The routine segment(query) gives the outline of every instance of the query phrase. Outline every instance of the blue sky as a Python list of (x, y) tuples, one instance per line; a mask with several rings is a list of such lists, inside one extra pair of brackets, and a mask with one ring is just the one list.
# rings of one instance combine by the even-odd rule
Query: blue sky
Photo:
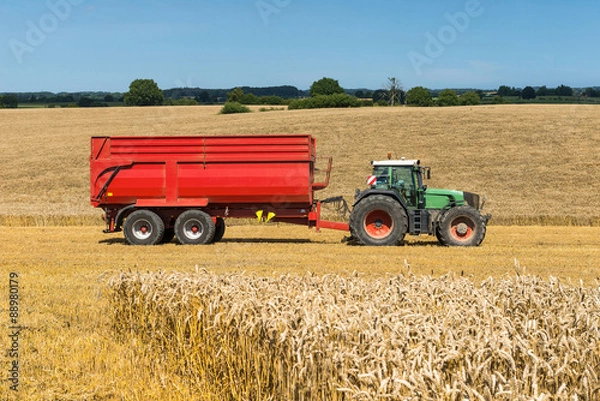
[(600, 86), (600, 3), (596, 0), (561, 1), (555, 0), (373, 0), (369, 1), (347, 0), (172, 0), (0, 0), (0, 92), (33, 91), (127, 91), (130, 82), (137, 78), (153, 78), (163, 90), (174, 87), (230, 88), (243, 85), (255, 86), (293, 85), (306, 90), (312, 82), (325, 76), (337, 79), (344, 88), (381, 88), (389, 77), (398, 77), (406, 89), (420, 85), (430, 88), (496, 88), (500, 85), (523, 87), (527, 85), (555, 87), (561, 84), (577, 87)]

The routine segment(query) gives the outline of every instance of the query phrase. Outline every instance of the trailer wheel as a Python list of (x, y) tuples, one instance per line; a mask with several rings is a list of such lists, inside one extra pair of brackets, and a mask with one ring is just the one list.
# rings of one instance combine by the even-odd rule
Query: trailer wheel
[(223, 238), (225, 231), (226, 227), (224, 219), (220, 217), (219, 216), (216, 220), (215, 229), (215, 233), (212, 241), (213, 243), (218, 242)]
[(485, 237), (486, 231), (486, 225), (479, 211), (469, 206), (461, 206), (452, 208), (445, 212), (441, 219), (438, 239), (443, 245), (452, 246), (479, 246)]
[(207, 213), (200, 210), (189, 210), (184, 212), (176, 219), (175, 226), (175, 235), (180, 243), (186, 245), (191, 245), (208, 244), (214, 239), (216, 227), (212, 219)]
[(162, 240), (165, 228), (162, 219), (155, 213), (149, 210), (138, 210), (127, 216), (123, 228), (126, 241), (131, 245), (156, 245)]
[(385, 246), (398, 245), (402, 242), (407, 231), (407, 216), (403, 207), (395, 200), (389, 196), (381, 195), (374, 195), (360, 201), (354, 208), (350, 217), (350, 226), (352, 237), (355, 238), (357, 243), (366, 245)]

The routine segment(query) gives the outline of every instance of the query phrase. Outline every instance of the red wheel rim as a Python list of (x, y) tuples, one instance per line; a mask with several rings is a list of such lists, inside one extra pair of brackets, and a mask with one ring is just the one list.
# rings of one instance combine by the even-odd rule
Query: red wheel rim
[(393, 220), (389, 213), (385, 211), (381, 210), (375, 210), (370, 212), (365, 216), (364, 223), (365, 229), (368, 234), (373, 238), (377, 239), (381, 239), (387, 237), (391, 232), (393, 228)]
[(474, 234), (475, 230), (475, 222), (471, 219), (465, 216), (461, 216), (454, 219), (451, 224), (450, 228), (450, 232), (453, 238), (458, 241), (467, 241), (471, 239)]

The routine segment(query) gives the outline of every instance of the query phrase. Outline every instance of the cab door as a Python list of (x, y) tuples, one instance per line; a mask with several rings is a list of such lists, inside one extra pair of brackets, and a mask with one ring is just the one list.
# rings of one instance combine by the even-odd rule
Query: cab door
[(411, 167), (401, 167), (394, 167), (392, 170), (392, 178), (393, 186), (409, 208), (417, 208), (418, 192), (418, 186)]

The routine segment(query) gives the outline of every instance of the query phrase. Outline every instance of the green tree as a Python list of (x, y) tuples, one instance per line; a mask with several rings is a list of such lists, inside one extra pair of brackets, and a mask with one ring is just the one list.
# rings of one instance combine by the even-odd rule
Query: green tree
[(8, 94), (1, 97), (1, 100), (0, 107), (5, 108), (17, 108), (18, 106), (18, 99), (16, 95)]
[(415, 106), (419, 106), (423, 107), (432, 106), (433, 104), (430, 91), (422, 86), (417, 86), (409, 90), (406, 95), (406, 101), (408, 105)]
[(381, 89), (373, 92), (372, 99), (374, 103), (377, 103), (381, 101), (385, 102), (387, 98), (387, 94), (385, 90)]
[(258, 96), (257, 96), (252, 93), (248, 93), (243, 95), (239, 101), (240, 103), (248, 105), (256, 105), (260, 104), (260, 100)]
[(244, 95), (244, 93), (242, 89), (238, 87), (237, 87), (227, 94), (227, 102), (241, 102), (241, 100)]
[(229, 114), (244, 113), (248, 113), (252, 111), (246, 106), (237, 102), (226, 102), (222, 108), (219, 114)]
[(164, 102), (164, 97), (163, 93), (154, 80), (150, 79), (136, 79), (130, 84), (129, 91), (124, 94), (124, 102), (130, 106), (149, 106), (160, 105)]
[(499, 87), (497, 94), (499, 96), (505, 97), (514, 96), (521, 96), (521, 91), (513, 87), (509, 87), (505, 85), (503, 85)]
[(291, 100), (288, 106), (289, 110), (300, 109), (327, 108), (338, 108), (361, 107), (361, 101), (354, 96), (349, 95), (345, 93), (339, 93), (331, 95), (320, 95), (299, 100)]
[(551, 96), (552, 94), (550, 90), (544, 85), (545, 86), (540, 87), (536, 92), (536, 97), (543, 96)]
[(593, 88), (589, 87), (590, 88), (586, 88), (585, 92), (585, 96), (590, 97), (600, 97), (600, 91), (597, 90)]
[(535, 99), (536, 97), (536, 92), (534, 88), (530, 86), (526, 86), (522, 91), (521, 94), (522, 98), (526, 100)]
[(323, 78), (313, 83), (310, 88), (310, 93), (312, 97), (320, 95), (332, 95), (338, 93), (344, 93), (344, 89), (340, 86), (338, 81), (331, 78)]
[(199, 103), (209, 103), (211, 100), (210, 95), (206, 90), (202, 90), (196, 97), (196, 101)]
[(477, 92), (471, 91), (462, 94), (459, 99), (461, 105), (478, 105), (481, 103), (481, 99)]
[(258, 99), (260, 104), (273, 105), (283, 105), (287, 104), (286, 99), (285, 101), (282, 97), (275, 95), (272, 95), (268, 96), (262, 96)]
[(573, 96), (573, 91), (571, 87), (563, 85), (561, 85), (556, 88), (555, 92), (557, 96)]
[(443, 107), (448, 106), (457, 106), (459, 103), (459, 99), (457, 94), (456, 91), (450, 89), (446, 89), (439, 93), (437, 103), (438, 105)]
[(94, 103), (93, 99), (83, 96), (81, 96), (78, 102), (78, 106), (81, 107), (92, 107)]

